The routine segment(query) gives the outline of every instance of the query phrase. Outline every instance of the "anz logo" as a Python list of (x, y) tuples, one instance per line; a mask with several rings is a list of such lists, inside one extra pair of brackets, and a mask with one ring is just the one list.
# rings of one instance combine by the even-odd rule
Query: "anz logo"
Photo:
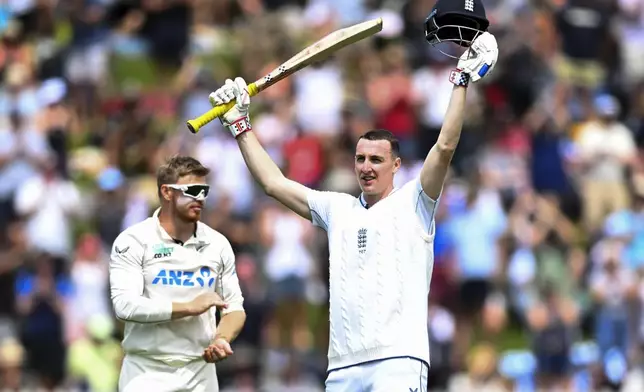
[(215, 278), (213, 275), (213, 271), (208, 267), (200, 267), (199, 273), (196, 274), (192, 271), (186, 271), (166, 269), (161, 269), (152, 282), (153, 285), (176, 286), (191, 287), (198, 286), (212, 288), (215, 282)]

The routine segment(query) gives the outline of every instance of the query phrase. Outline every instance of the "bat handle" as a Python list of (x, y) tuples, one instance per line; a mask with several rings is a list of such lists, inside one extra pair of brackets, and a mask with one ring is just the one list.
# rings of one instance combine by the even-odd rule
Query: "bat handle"
[[(214, 107), (205, 113), (193, 119), (187, 121), (187, 126), (191, 133), (195, 134), (199, 132), (200, 128), (217, 118), (223, 115), (235, 105), (235, 101), (232, 101), (225, 104), (219, 105)], [(252, 83), (247, 86), (249, 94), (251, 97), (255, 95), (259, 92), (256, 83)]]

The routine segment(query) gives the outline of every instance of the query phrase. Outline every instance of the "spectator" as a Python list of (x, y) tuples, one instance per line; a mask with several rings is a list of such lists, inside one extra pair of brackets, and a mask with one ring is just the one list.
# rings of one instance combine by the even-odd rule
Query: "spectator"
[(289, 213), (283, 206), (268, 205), (261, 209), (259, 218), (260, 242), (266, 250), (265, 265), (265, 273), (269, 280), (269, 299), (273, 306), (271, 318), (268, 327), (270, 348), (286, 352), (305, 353), (312, 347), (312, 337), (308, 328), (306, 306), (306, 293), (308, 284), (312, 277), (313, 267), (312, 255), (308, 249), (314, 229), (299, 217)]
[(108, 283), (108, 257), (101, 245), (97, 235), (86, 234), (79, 240), (75, 256), (70, 271), (70, 278), (73, 289), (68, 298), (69, 307), (66, 316), (67, 339), (72, 342), (84, 336), (85, 328), (93, 317), (112, 317), (110, 306)]
[(73, 385), (86, 388), (92, 391), (101, 392), (110, 392), (116, 390), (118, 386), (118, 377), (123, 356), (119, 342), (115, 340), (112, 334), (114, 327), (111, 316), (98, 313), (90, 317), (87, 323), (87, 336), (75, 341), (70, 345), (68, 359), (69, 372), (73, 380), (78, 380)]
[[(640, 148), (644, 145), (644, 83), (639, 83), (635, 89), (631, 92), (631, 102), (632, 108), (626, 117), (628, 120), (628, 128), (633, 130), (637, 147)], [(638, 165), (636, 174), (640, 174), (641, 178), (641, 167)]]
[[(415, 102), (418, 112), (419, 121), (421, 128), (418, 136), (421, 141), (420, 145), (416, 153), (418, 157), (423, 157), (428, 151), (423, 151), (435, 143), (439, 133), (449, 101), (449, 92), (451, 88), (448, 75), (451, 69), (451, 65), (448, 57), (441, 57), (426, 65), (424, 65), (415, 72), (412, 84), (415, 97)], [(432, 86), (432, 88), (427, 88), (427, 86)]]
[(499, 392), (505, 390), (496, 371), (495, 366), (497, 359), (497, 353), (494, 347), (489, 344), (483, 343), (474, 347), (468, 354), (467, 367), (467, 375), (454, 378), (449, 387), (449, 392), (466, 391)]
[(457, 319), (457, 333), (460, 337), (457, 342), (456, 355), (460, 358), (470, 341), (473, 325), (478, 324), (487, 300), (495, 289), (495, 281), (500, 270), (499, 241), (506, 228), (506, 218), (497, 194), (494, 190), (471, 187), (468, 192), (465, 206), (463, 211), (453, 215), (448, 223), (451, 241), (454, 245), (456, 278), (458, 282), (459, 308)]
[(33, 268), (22, 272), (16, 282), (17, 307), (20, 318), (21, 329), (19, 331), (22, 343), (25, 347), (29, 369), (35, 373), (38, 379), (39, 387), (48, 390), (52, 390), (63, 385), (65, 378), (65, 360), (67, 350), (64, 339), (64, 316), (66, 312), (66, 298), (70, 292), (70, 286), (68, 280), (55, 273), (55, 264), (53, 258), (44, 253), (35, 258)]
[(9, 75), (10, 69), (15, 66), (19, 66), (26, 71), (31, 71), (35, 64), (34, 54), (31, 47), (27, 43), (23, 26), (20, 20), (11, 20), (5, 28), (2, 35), (2, 41), (0, 45), (0, 70), (4, 71), (5, 75)]
[(169, 67), (174, 70), (178, 69), (186, 55), (189, 41), (189, 33), (190, 11), (189, 4), (183, 1), (159, 0), (143, 1), (144, 23), (141, 33), (150, 44), (151, 52), (152, 56), (157, 60), (162, 67)]
[(266, 342), (263, 335), (269, 313), (269, 304), (266, 298), (266, 291), (257, 267), (257, 263), (250, 254), (239, 254), (236, 261), (240, 286), (244, 294), (244, 304), (247, 320), (236, 341), (235, 355), (229, 363), (229, 367), (225, 367), (226, 363), (221, 363), (224, 367), (221, 372), (221, 385), (230, 387), (232, 391), (243, 390), (254, 390), (258, 388), (260, 376), (265, 370), (261, 364), (261, 354), (265, 348)]
[(0, 387), (3, 390), (19, 390), (23, 384), (23, 375), (22, 371), (25, 357), (24, 349), (17, 340), (10, 338), (5, 338), (0, 343), (0, 381)]
[(45, 135), (48, 142), (48, 146), (55, 155), (56, 163), (56, 169), (62, 178), (68, 178), (69, 174), (68, 169), (68, 154), (67, 147), (70, 133), (78, 134), (80, 125), (74, 111), (64, 102), (67, 92), (67, 87), (64, 81), (60, 79), (50, 79), (43, 82), (38, 92), (38, 100), (43, 107), (36, 117), (36, 127), (38, 131)]
[(622, 58), (624, 73), (623, 82), (629, 84), (641, 82), (644, 78), (644, 74), (641, 67), (637, 66), (637, 59), (641, 58), (644, 53), (644, 9), (638, 0), (620, 0), (617, 2), (621, 13), (619, 22), (619, 39), (622, 44), (620, 48)]
[(606, 72), (601, 60), (602, 49), (608, 44), (609, 34), (609, 22), (612, 11), (598, 0), (569, 0), (557, 11), (557, 26), (561, 37), (562, 51), (557, 71), (561, 79), (572, 85), (592, 90), (598, 87), (604, 80)]
[[(383, 49), (381, 55), (381, 69), (378, 75), (368, 82), (366, 94), (369, 103), (375, 112), (375, 126), (389, 130), (399, 139), (400, 145), (401, 159), (415, 158), (418, 153), (414, 141), (414, 135), (417, 123), (414, 115), (416, 103), (414, 97), (408, 93), (413, 90), (412, 80), (409, 70), (407, 55), (403, 46), (391, 43)], [(425, 88), (426, 84), (421, 84), (417, 88)], [(422, 156), (427, 155), (425, 151)]]
[(306, 69), (294, 75), (295, 103), (296, 122), (304, 131), (321, 137), (334, 137), (340, 130), (341, 113), (344, 96), (342, 85), (341, 72), (335, 64), (321, 64)]
[(124, 176), (117, 168), (111, 167), (107, 167), (98, 175), (98, 187), (100, 192), (97, 196), (97, 200), (95, 214), (97, 220), (96, 224), (102, 247), (106, 251), (111, 248), (114, 241), (118, 235), (122, 230), (127, 209), (127, 197), (125, 185), (126, 185)]
[(431, 358), (433, 371), (428, 373), (428, 390), (446, 390), (452, 373), (452, 350), (455, 338), (455, 320), (453, 314), (446, 309), (437, 304), (432, 301), (429, 306), (428, 313), (429, 317), (428, 324), (430, 343)]
[(81, 205), (80, 194), (75, 184), (68, 180), (64, 180), (56, 170), (56, 161), (50, 157), (42, 173), (24, 182), (17, 190), (15, 198), (15, 208), (20, 217), (25, 219), (25, 228), (28, 245), (31, 249), (49, 253), (56, 258), (56, 267), (57, 271), (63, 270), (70, 259), (72, 248), (72, 235), (71, 218), (79, 214)]
[(619, 240), (608, 238), (595, 245), (599, 248), (596, 263), (590, 283), (591, 293), (597, 305), (595, 315), (596, 334), (601, 354), (605, 355), (610, 349), (615, 348), (624, 356), (629, 356), (629, 350), (629, 303), (637, 295), (636, 282), (631, 271), (622, 260), (623, 250), (623, 245)]
[(544, 285), (540, 293), (541, 299), (527, 310), (527, 321), (532, 334), (533, 341), (532, 345), (537, 361), (537, 382), (538, 388), (568, 390), (571, 385), (571, 365), (569, 357), (570, 350), (578, 332), (578, 311), (570, 299), (556, 292), (552, 286)]
[(610, 213), (627, 207), (630, 202), (626, 170), (633, 165), (635, 156), (635, 145), (632, 133), (618, 119), (621, 110), (618, 101), (611, 95), (599, 95), (594, 102), (597, 119), (589, 122), (581, 129), (578, 143), (582, 186), (582, 192), (584, 200), (584, 222), (589, 233), (594, 233), (598, 230), (603, 219)]
[(0, 215), (4, 221), (10, 221), (17, 217), (17, 213), (13, 204), (13, 200), (17, 190), (23, 182), (37, 176), (40, 170), (46, 163), (50, 150), (46, 140), (41, 133), (31, 127), (26, 118), (19, 111), (13, 111), (9, 116), (10, 123), (0, 129)]
[(7, 227), (6, 242), (9, 244), (3, 244), (4, 249), (0, 256), (0, 295), (3, 300), (0, 304), (0, 340), (16, 338), (17, 334), (16, 315), (17, 317), (15, 286), (18, 273), (23, 264), (28, 253), (27, 244), (24, 231), (23, 226), (20, 222), (13, 222)]
[(83, 118), (88, 118), (94, 115), (97, 107), (98, 89), (104, 85), (105, 76), (107, 75), (108, 57), (106, 42), (108, 31), (105, 24), (106, 7), (103, 0), (75, 0), (67, 4), (71, 16), (72, 36), (70, 52), (67, 57), (65, 77), (72, 82), (74, 100)]

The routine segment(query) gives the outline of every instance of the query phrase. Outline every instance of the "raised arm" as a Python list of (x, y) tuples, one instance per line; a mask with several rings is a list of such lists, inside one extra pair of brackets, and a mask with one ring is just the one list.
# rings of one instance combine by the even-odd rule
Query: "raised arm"
[(311, 190), (305, 186), (285, 177), (278, 166), (274, 163), (253, 132), (248, 114), (250, 99), (246, 87), (246, 82), (241, 78), (236, 78), (235, 81), (227, 80), (225, 85), (210, 95), (212, 105), (219, 105), (236, 99), (237, 104), (223, 116), (222, 122), (236, 139), (247, 166), (252, 175), (267, 195), (275, 199), (299, 215), (309, 220), (312, 220), (308, 200), (308, 195)]
[(455, 85), (453, 89), (450, 101), (440, 133), (437, 142), (430, 150), (425, 160), (420, 174), (421, 184), (424, 191), (431, 199), (437, 200), (441, 193), (444, 181), (454, 153), (459, 142), (463, 123), (467, 87)]
[(457, 68), (450, 73), (450, 80), (454, 85), (450, 101), (437, 142), (430, 150), (426, 158), (420, 174), (421, 185), (425, 193), (433, 200), (437, 200), (441, 193), (445, 178), (460, 138), (465, 111), (466, 93), (469, 82), (476, 82), (491, 72), (496, 63), (498, 55), (497, 42), (493, 35), (485, 32), (474, 41), (469, 50), (464, 53), (459, 60)]
[(285, 177), (279, 168), (272, 160), (268, 154), (259, 142), (256, 136), (253, 132), (245, 132), (237, 137), (237, 141), (244, 159), (252, 175), (262, 188), (267, 195), (275, 199), (299, 215), (311, 221), (311, 214), (308, 203), (308, 196), (310, 189), (303, 185)]

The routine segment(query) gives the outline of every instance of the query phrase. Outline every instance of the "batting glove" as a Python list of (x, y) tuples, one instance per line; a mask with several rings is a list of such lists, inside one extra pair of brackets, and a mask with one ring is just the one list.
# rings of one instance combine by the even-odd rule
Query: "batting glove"
[(230, 79), (226, 80), (224, 85), (209, 95), (210, 102), (213, 107), (231, 102), (236, 99), (235, 105), (222, 116), (220, 118), (221, 123), (229, 130), (234, 137), (236, 137), (243, 133), (252, 129), (249, 117), (250, 97), (245, 80), (238, 76), (234, 81)]
[(450, 81), (456, 85), (467, 86), (470, 81), (476, 82), (492, 72), (498, 59), (498, 47), (496, 39), (492, 34), (485, 32), (474, 40), (469, 49), (464, 52), (461, 56), (458, 63), (457, 68), (450, 73)]

